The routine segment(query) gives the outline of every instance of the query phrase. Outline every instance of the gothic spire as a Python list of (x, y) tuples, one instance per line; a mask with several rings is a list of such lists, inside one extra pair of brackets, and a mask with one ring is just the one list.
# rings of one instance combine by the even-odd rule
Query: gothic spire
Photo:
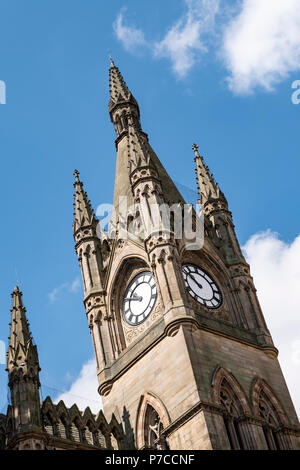
[(218, 185), (208, 167), (205, 163), (203, 157), (199, 154), (197, 145), (193, 144), (192, 148), (193, 148), (195, 154), (196, 170), (196, 177), (198, 185), (199, 196), (199, 200), (200, 204), (204, 204), (214, 199), (222, 199), (226, 202), (226, 199), (223, 193), (220, 189)]
[(110, 59), (109, 80), (110, 94), (109, 111), (111, 114), (115, 107), (119, 105), (130, 104), (135, 106), (137, 110), (139, 116), (139, 110), (138, 105), (136, 100), (128, 88), (118, 68), (114, 63), (113, 58)]
[(95, 220), (95, 215), (90, 202), (86, 193), (83, 188), (83, 184), (79, 178), (79, 173), (76, 169), (74, 172), (75, 180), (74, 186), (75, 190), (74, 195), (74, 214), (73, 233), (75, 234), (78, 229), (83, 227), (92, 225)]
[(11, 313), (10, 333), (7, 357), (7, 369), (9, 373), (18, 368), (22, 367), (24, 371), (32, 368), (36, 371), (40, 370), (39, 365), (37, 349), (33, 343), (33, 339), (29, 328), (29, 324), (26, 315), (26, 310), (23, 304), (22, 297), (22, 292), (20, 291), (18, 286), (16, 286), (12, 294), (13, 302)]
[(116, 144), (118, 153), (116, 169), (116, 173), (114, 197), (114, 207), (117, 208), (121, 196), (126, 196), (130, 207), (133, 203), (132, 183), (130, 176), (134, 170), (144, 167), (151, 167), (155, 169), (165, 191), (165, 201), (172, 203), (184, 202), (184, 200), (149, 143), (147, 134), (142, 129), (140, 121), (140, 112), (137, 102), (128, 88), (119, 70), (111, 58), (111, 64), (109, 73), (110, 79), (110, 97), (109, 112), (116, 131), (117, 137)]

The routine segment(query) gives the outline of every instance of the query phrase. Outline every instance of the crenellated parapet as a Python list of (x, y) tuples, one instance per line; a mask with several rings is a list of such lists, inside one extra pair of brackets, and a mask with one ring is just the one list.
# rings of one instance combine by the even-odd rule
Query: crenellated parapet
[(58, 404), (54, 404), (49, 396), (42, 402), (41, 411), (43, 426), (43, 430), (46, 434), (46, 438), (47, 446), (64, 447), (81, 449), (85, 448), (110, 449), (122, 449), (124, 437), (122, 428), (114, 416), (109, 423), (107, 421), (101, 409), (97, 414), (92, 413), (88, 406), (84, 411), (80, 411), (76, 403), (68, 408), (62, 400)]

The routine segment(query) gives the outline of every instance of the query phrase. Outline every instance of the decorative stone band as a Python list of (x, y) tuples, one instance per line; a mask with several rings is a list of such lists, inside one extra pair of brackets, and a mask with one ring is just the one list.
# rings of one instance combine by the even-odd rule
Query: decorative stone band
[(136, 185), (137, 184), (143, 181), (154, 180), (158, 184), (160, 184), (160, 182), (157, 170), (152, 166), (142, 166), (144, 167), (139, 167), (135, 169), (134, 170), (130, 175), (131, 185), (132, 183), (133, 189), (134, 189)]
[(107, 292), (103, 290), (104, 291), (96, 291), (89, 294), (84, 298), (84, 303), (86, 310), (86, 314), (88, 315), (90, 311), (94, 309), (94, 308), (98, 308), (102, 307), (106, 305), (106, 298)]
[(223, 414), (223, 410), (221, 406), (216, 404), (202, 402), (201, 400), (191, 408), (184, 413), (163, 430), (162, 434), (166, 437), (170, 435), (179, 428), (201, 411), (205, 410), (215, 414), (221, 415)]
[[(191, 408), (184, 413), (174, 421), (170, 425), (163, 429), (162, 434), (165, 438), (169, 436), (179, 428), (191, 419), (197, 414), (202, 411), (207, 411), (219, 415), (224, 415), (224, 410), (221, 405), (200, 401)], [(247, 422), (250, 424), (261, 426), (265, 423), (264, 420), (259, 417), (248, 415), (245, 414), (239, 418), (239, 422)], [(281, 432), (290, 435), (300, 436), (300, 427), (290, 426), (285, 426), (277, 429), (277, 432)]]

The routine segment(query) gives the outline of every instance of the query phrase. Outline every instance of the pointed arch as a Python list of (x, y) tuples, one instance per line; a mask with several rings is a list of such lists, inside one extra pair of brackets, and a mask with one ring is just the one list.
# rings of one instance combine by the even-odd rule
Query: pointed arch
[(269, 418), (275, 422), (277, 426), (284, 425), (288, 425), (288, 420), (286, 414), (283, 409), (280, 403), (275, 394), (269, 385), (260, 377), (256, 377), (253, 382), (252, 387), (252, 391), (251, 396), (253, 407), (254, 414), (257, 416), (264, 417), (264, 419), (268, 419), (264, 412), (262, 407), (263, 400), (269, 409), (265, 411), (268, 413)]
[(241, 386), (235, 377), (228, 371), (224, 367), (218, 366), (215, 370), (213, 374), (212, 380), (213, 394), (213, 399), (215, 403), (221, 404), (222, 400), (221, 395), (222, 387), (231, 388), (231, 393), (235, 399), (239, 401), (239, 406), (244, 414), (249, 415), (251, 414), (251, 410), (245, 393)]
[(57, 411), (56, 407), (49, 396), (47, 396), (42, 405), (41, 413), (43, 418), (43, 425), (46, 432), (51, 435), (57, 435), (57, 428), (58, 418)]
[(149, 411), (154, 410), (158, 417), (163, 429), (169, 426), (171, 421), (168, 412), (166, 408), (160, 399), (153, 394), (149, 392), (141, 397), (140, 402), (138, 407), (136, 425), (136, 445), (137, 449), (147, 448), (148, 444), (147, 440), (149, 436), (148, 421), (149, 421)]
[(271, 388), (261, 377), (256, 377), (253, 382), (251, 395), (252, 399), (254, 414), (262, 420), (262, 428), (267, 446), (268, 449), (273, 450), (288, 450), (292, 449), (292, 445), (289, 433), (286, 429), (288, 422), (288, 418), (275, 394)]
[(228, 371), (219, 365), (215, 371), (212, 378), (213, 396), (214, 401), (221, 406), (224, 426), (227, 435), (229, 447), (234, 450), (245, 449), (251, 449), (255, 448), (255, 441), (253, 437), (251, 429), (248, 425), (247, 418), (251, 413), (246, 395), (236, 378)]
[(100, 411), (96, 417), (95, 422), (96, 420), (96, 426), (97, 438), (99, 443), (101, 447), (108, 447), (109, 435), (109, 427), (106, 419), (104, 415), (102, 410), (100, 410)]
[(117, 450), (122, 449), (123, 446), (124, 436), (123, 430), (121, 426), (117, 420), (115, 414), (113, 414), (109, 425), (110, 435), (110, 445), (111, 445), (113, 449)]

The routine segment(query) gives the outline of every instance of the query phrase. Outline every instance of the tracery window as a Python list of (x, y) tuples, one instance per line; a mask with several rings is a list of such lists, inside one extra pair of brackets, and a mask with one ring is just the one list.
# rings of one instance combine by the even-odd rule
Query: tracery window
[(145, 418), (145, 426), (144, 430), (145, 434), (145, 443), (147, 448), (152, 449), (161, 450), (165, 450), (169, 449), (169, 446), (167, 440), (163, 434), (163, 424), (157, 412), (153, 407), (148, 404), (146, 411)]
[(276, 429), (279, 425), (279, 420), (275, 409), (274, 409), (265, 393), (261, 391), (258, 404), (260, 417), (264, 419), (265, 423), (263, 426), (263, 430), (267, 445), (269, 450), (277, 450), (282, 449), (276, 433)]
[(271, 450), (289, 450), (293, 448), (289, 431), (288, 428), (288, 420), (284, 411), (280, 403), (267, 383), (262, 378), (257, 378), (253, 386), (252, 397), (253, 405), (255, 414), (261, 418), (262, 422), (262, 428), (266, 443), (267, 448)]
[(221, 385), (220, 392), (220, 402), (223, 407), (225, 412), (223, 416), (224, 423), (227, 434), (231, 449), (235, 450), (246, 449), (246, 445), (245, 440), (243, 436), (243, 431), (240, 424), (240, 418), (244, 413), (239, 399), (231, 388), (227, 383), (226, 380), (223, 380)]

